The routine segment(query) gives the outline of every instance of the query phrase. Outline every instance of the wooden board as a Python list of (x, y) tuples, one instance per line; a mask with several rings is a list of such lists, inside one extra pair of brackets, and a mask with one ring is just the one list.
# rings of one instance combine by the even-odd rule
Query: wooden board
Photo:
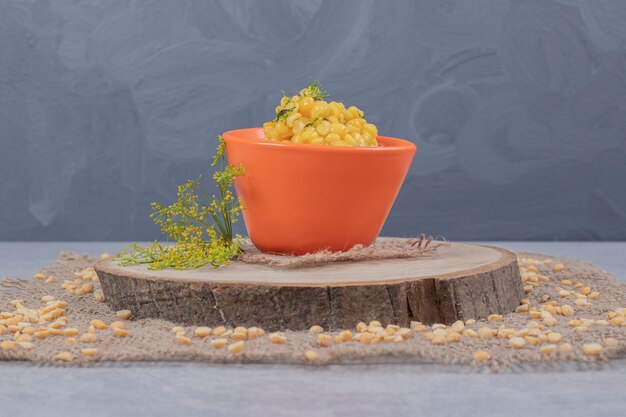
[(302, 330), (316, 324), (328, 328), (351, 328), (360, 321), (378, 320), (385, 324), (408, 325), (411, 320), (427, 323), (445, 323), (511, 312), (518, 306), (524, 294), (515, 254), (500, 248), (456, 243), (450, 243), (437, 250), (436, 254), (416, 259), (401, 259), (332, 264), (307, 269), (277, 269), (263, 265), (254, 265), (237, 262), (218, 269), (207, 267), (183, 271), (167, 270), (151, 271), (144, 265), (119, 267), (112, 259), (101, 261), (95, 265), (107, 303), (114, 309), (130, 309), (136, 317), (151, 317), (167, 319), (177, 323), (203, 325), (258, 326), (268, 330)]

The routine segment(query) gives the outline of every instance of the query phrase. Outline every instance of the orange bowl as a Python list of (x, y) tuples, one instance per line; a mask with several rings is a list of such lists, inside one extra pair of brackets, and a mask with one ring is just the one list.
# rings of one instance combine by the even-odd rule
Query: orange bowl
[(243, 164), (247, 174), (235, 180), (235, 188), (245, 207), (243, 216), (250, 239), (261, 251), (297, 255), (325, 250), (344, 251), (358, 244), (369, 245), (376, 239), (396, 198), (416, 151), (415, 144), (401, 139), (378, 136), (379, 147), (341, 147), (321, 145), (282, 143), (263, 140), (264, 135), (261, 127), (228, 131), (223, 134), (228, 162), (233, 165)]

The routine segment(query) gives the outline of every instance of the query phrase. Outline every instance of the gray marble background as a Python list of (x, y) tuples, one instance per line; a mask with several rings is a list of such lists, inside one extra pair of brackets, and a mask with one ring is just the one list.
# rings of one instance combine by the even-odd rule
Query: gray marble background
[(622, 0), (408, 1), (207, 1), (203, 0), (137, 1), (0, 0), (0, 240), (145, 240), (159, 236), (148, 217), (150, 201), (170, 202), (178, 184), (207, 170), (218, 132), (257, 125), (270, 118), (282, 91), (294, 92), (314, 77), (320, 79), (335, 99), (359, 105), (384, 135), (406, 138), (416, 143), (419, 152), (383, 232), (394, 236), (427, 232), (452, 239), (551, 240), (626, 240), (626, 2)]

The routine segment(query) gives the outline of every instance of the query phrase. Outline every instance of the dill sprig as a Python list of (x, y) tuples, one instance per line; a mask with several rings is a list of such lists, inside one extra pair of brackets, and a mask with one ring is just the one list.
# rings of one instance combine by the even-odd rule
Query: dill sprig
[(318, 80), (312, 79), (309, 87), (307, 87), (309, 94), (309, 96), (313, 98), (315, 100), (322, 100), (327, 97), (328, 97), (328, 93), (324, 90)]
[(143, 247), (134, 243), (117, 256), (121, 265), (148, 264), (149, 269), (158, 269), (171, 268), (180, 269), (195, 268), (209, 264), (215, 267), (230, 263), (230, 260), (240, 254), (239, 236), (233, 236), (233, 224), (237, 221), (243, 207), (242, 202), (233, 195), (232, 188), (234, 179), (245, 174), (243, 165), (236, 167), (227, 164), (225, 160), (225, 144), (220, 135), (218, 146), (211, 166), (218, 166), (218, 170), (214, 173), (213, 177), (220, 196), (209, 196), (200, 183), (201, 177), (178, 186), (177, 199), (174, 203), (166, 206), (156, 203), (152, 203), (153, 212), (151, 217), (165, 235), (173, 241), (173, 245), (165, 245), (155, 242)]

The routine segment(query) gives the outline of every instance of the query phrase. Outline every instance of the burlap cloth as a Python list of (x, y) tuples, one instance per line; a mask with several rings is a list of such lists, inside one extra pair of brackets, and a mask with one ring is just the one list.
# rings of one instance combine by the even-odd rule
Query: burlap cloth
[[(573, 300), (566, 302), (574, 307), (575, 313), (573, 317), (558, 316), (558, 324), (550, 329), (563, 335), (563, 343), (570, 343), (573, 349), (568, 353), (541, 354), (538, 345), (527, 345), (521, 349), (512, 349), (507, 339), (487, 339), (461, 337), (460, 341), (443, 345), (433, 345), (425, 336), (425, 332), (414, 333), (403, 343), (382, 343), (367, 345), (356, 342), (350, 342), (321, 347), (316, 344), (316, 335), (305, 332), (284, 331), (288, 341), (281, 345), (270, 343), (267, 336), (245, 342), (243, 352), (230, 354), (226, 349), (216, 349), (209, 344), (216, 337), (199, 338), (194, 336), (194, 327), (186, 327), (186, 333), (192, 340), (190, 346), (177, 343), (171, 329), (176, 323), (155, 319), (130, 320), (125, 323), (130, 335), (123, 338), (115, 336), (111, 330), (98, 330), (96, 343), (77, 342), (74, 346), (65, 346), (65, 336), (50, 336), (42, 340), (33, 340), (34, 348), (27, 350), (21, 348), (0, 350), (0, 360), (20, 360), (64, 366), (95, 364), (110, 361), (182, 361), (307, 364), (304, 354), (308, 349), (317, 352), (320, 357), (313, 364), (370, 363), (433, 363), (471, 365), (480, 368), (520, 368), (539, 364), (542, 369), (567, 363), (577, 366), (601, 363), (610, 359), (623, 358), (626, 351), (626, 327), (593, 326), (581, 334), (567, 323), (574, 318), (606, 320), (607, 313), (626, 306), (626, 285), (620, 283), (612, 276), (592, 264), (566, 259), (554, 258), (554, 262), (563, 262), (566, 266), (565, 270), (556, 273), (547, 265), (538, 265), (539, 271), (550, 279), (526, 297), (536, 306), (544, 294), (560, 301), (556, 289), (563, 278), (579, 282), (601, 293), (591, 306), (581, 307), (574, 305)], [(5, 279), (0, 282), (0, 311), (14, 311), (10, 300), (21, 299), (28, 308), (39, 308), (43, 306), (42, 296), (48, 295), (70, 302), (66, 308), (67, 326), (77, 328), (82, 333), (86, 331), (92, 319), (100, 319), (108, 323), (118, 320), (114, 312), (104, 303), (96, 301), (93, 294), (77, 295), (69, 294), (60, 286), (64, 279), (75, 279), (74, 272), (94, 265), (94, 257), (72, 253), (61, 253), (58, 259), (41, 271), (46, 275), (56, 275), (57, 282), (49, 283), (33, 279), (23, 280)], [(496, 328), (502, 325), (516, 329), (524, 328), (530, 319), (527, 313), (510, 313), (500, 322), (479, 321), (466, 327), (475, 330), (484, 326)], [(583, 343), (602, 343), (606, 337), (617, 339), (617, 346), (604, 346), (600, 356), (590, 357), (582, 352)], [(474, 360), (473, 353), (480, 350), (488, 352), (492, 358), (482, 364)], [(71, 352), (75, 359), (67, 363), (53, 359), (61, 351)], [(96, 356), (81, 356), (80, 349), (93, 346), (99, 350)], [(13, 340), (14, 334), (6, 332), (0, 336), (0, 341)], [(518, 256), (531, 256), (537, 259), (546, 259), (545, 255), (518, 253)]]

